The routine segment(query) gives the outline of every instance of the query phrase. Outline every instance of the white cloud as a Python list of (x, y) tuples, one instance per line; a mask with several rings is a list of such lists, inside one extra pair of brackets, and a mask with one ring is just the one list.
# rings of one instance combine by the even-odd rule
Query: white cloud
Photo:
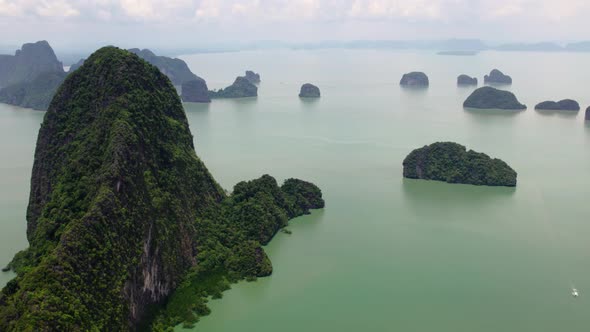
[(153, 3), (155, 1), (137, 0), (121, 0), (120, 6), (127, 15), (134, 18), (141, 18), (146, 19), (155, 18), (155, 13)]
[(363, 0), (0, 0), (0, 16), (23, 16), (27, 15), (69, 17), (81, 16), (97, 18), (103, 20), (107, 18), (153, 20), (172, 20), (197, 18), (210, 20), (229, 21), (234, 17), (273, 21), (279, 20), (292, 21), (299, 19), (315, 20), (332, 19), (344, 20), (367, 19), (392, 20), (399, 19), (440, 21), (451, 20), (470, 13), (475, 21), (479, 18), (496, 19), (503, 19), (507, 17), (517, 17), (522, 20), (529, 18), (552, 20), (556, 18), (580, 17), (589, 15), (590, 1), (585, 0)]
[(17, 16), (22, 14), (22, 8), (15, 3), (8, 0), (0, 0), (0, 16)]
[(432, 20), (441, 19), (445, 16), (445, 10), (451, 9), (459, 3), (464, 5), (462, 1), (456, 0), (415, 0), (411, 1), (407, 0), (355, 0), (347, 13), (349, 17), (357, 19), (394, 19), (398, 18), (411, 19), (428, 19)]
[[(402, 35), (412, 38), (431, 35), (436, 37), (447, 34), (450, 38), (464, 36), (500, 39), (517, 32), (522, 35), (543, 37), (569, 34), (583, 36), (585, 31), (590, 31), (590, 23), (586, 20), (590, 13), (590, 0), (0, 0), (0, 24), (9, 25), (44, 24), (59, 24), (55, 18), (63, 19), (74, 25), (94, 24), (98, 27), (106, 22), (131, 29), (164, 29), (171, 31), (180, 26), (187, 32), (187, 27), (204, 28), (198, 31), (223, 31), (234, 39), (243, 34), (255, 39), (276, 38), (282, 38), (281, 32), (305, 31), (317, 38), (360, 38), (389, 38), (397, 38)], [(355, 35), (346, 34), (344, 28)], [(209, 33), (208, 38), (215, 38)]]
[(36, 13), (40, 16), (47, 17), (73, 17), (77, 16), (81, 13), (69, 3), (64, 0), (42, 0), (39, 4), (35, 9)]
[(216, 0), (202, 0), (197, 8), (195, 12), (195, 17), (198, 19), (214, 19), (219, 17), (221, 10), (222, 1)]

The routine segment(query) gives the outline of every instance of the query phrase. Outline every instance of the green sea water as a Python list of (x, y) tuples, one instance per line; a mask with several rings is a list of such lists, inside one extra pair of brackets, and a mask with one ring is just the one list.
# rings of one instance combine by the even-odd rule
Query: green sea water
[[(293, 176), (315, 182), (323, 191), (327, 208), (290, 222), (291, 235), (279, 233), (266, 248), (275, 269), (271, 277), (234, 285), (221, 299), (209, 302), (213, 313), (196, 324), (194, 331), (211, 332), (256, 331), (453, 331), (588, 331), (590, 327), (590, 156), (590, 126), (584, 123), (583, 112), (571, 114), (541, 113), (532, 109), (535, 103), (549, 99), (576, 98), (584, 108), (590, 104), (587, 80), (590, 76), (590, 57), (586, 54), (485, 52), (473, 57), (439, 56), (429, 52), (403, 52), (326, 50), (322, 51), (269, 51), (189, 55), (181, 56), (195, 73), (206, 79), (210, 88), (225, 87), (248, 68), (261, 74), (258, 99), (216, 100), (209, 105), (185, 104), (197, 151), (221, 185), (229, 190), (236, 182), (269, 173), (280, 180)], [(0, 105), (0, 260), (7, 263), (16, 251), (26, 247), (24, 218), (36, 135), (43, 113)], [(436, 141), (454, 141), (508, 162), (518, 173), (517, 188), (491, 188), (402, 179), (402, 162), (411, 150)], [(480, 78), (495, 67), (514, 77), (510, 88), (529, 109), (523, 112), (465, 111), (461, 104), (474, 88), (457, 88), (456, 77), (463, 73)], [(416, 70), (427, 72), (431, 83), (429, 89), (400, 89), (398, 82), (403, 73)], [(323, 93), (319, 101), (301, 101), (297, 96), (300, 85), (306, 82), (317, 84)], [(572, 286), (580, 290), (580, 298), (570, 296)], [(2, 285), (12, 276), (4, 273), (0, 275)]]

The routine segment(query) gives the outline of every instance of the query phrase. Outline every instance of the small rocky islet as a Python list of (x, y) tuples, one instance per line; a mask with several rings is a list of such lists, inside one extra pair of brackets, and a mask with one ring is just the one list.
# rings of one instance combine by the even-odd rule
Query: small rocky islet
[(484, 78), (484, 84), (488, 84), (509, 85), (512, 84), (512, 78), (509, 76), (504, 74), (504, 73), (497, 69), (493, 69), (490, 73), (489, 75), (485, 75)]
[(486, 109), (518, 110), (523, 110), (527, 108), (526, 105), (520, 103), (514, 94), (508, 91), (497, 89), (493, 87), (486, 86), (477, 89), (466, 99), (463, 105), (465, 108)]
[(499, 159), (494, 159), (483, 153), (479, 153), (472, 150), (467, 150), (465, 146), (452, 142), (437, 142), (414, 150), (403, 160), (403, 176), (406, 178), (441, 181), (449, 183), (465, 184), (489, 186), (506, 186), (511, 187), (516, 186), (517, 178), (517, 173), (506, 163)]
[(301, 98), (319, 98), (321, 94), (320, 93), (320, 89), (316, 86), (310, 83), (306, 83), (301, 86), (299, 96)]
[(425, 73), (421, 72), (411, 72), (403, 75), (400, 81), (400, 85), (406, 87), (428, 87), (429, 85), (429, 79), (427, 75)]
[(585, 112), (585, 119), (586, 121), (590, 121), (590, 107), (588, 107)]
[(477, 86), (478, 84), (478, 80), (476, 77), (472, 77), (464, 74), (457, 76), (457, 85), (462, 86)]
[(564, 99), (559, 101), (545, 101), (538, 104), (535, 107), (536, 110), (543, 110), (564, 111), (571, 111), (576, 112), (580, 110), (580, 104), (574, 100), (570, 99)]
[(209, 97), (212, 99), (239, 98), (257, 97), (257, 93), (258, 89), (253, 83), (244, 76), (238, 76), (233, 83), (229, 86), (225, 88), (217, 90), (213, 90), (209, 91)]

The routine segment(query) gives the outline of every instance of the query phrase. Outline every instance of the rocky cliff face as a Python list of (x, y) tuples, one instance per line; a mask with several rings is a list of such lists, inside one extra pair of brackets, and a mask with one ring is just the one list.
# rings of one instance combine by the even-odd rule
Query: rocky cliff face
[(191, 80), (193, 81), (184, 82), (181, 87), (181, 97), (184, 102), (206, 103), (211, 102), (207, 85), (204, 80)]
[(137, 55), (160, 69), (160, 71), (168, 77), (174, 85), (179, 86), (189, 81), (202, 79), (193, 73), (191, 71), (186, 63), (180, 59), (163, 56), (158, 56), (148, 49), (141, 50), (136, 48), (129, 49), (129, 51)]
[(457, 85), (465, 85), (463, 86), (472, 85), (478, 85), (478, 81), (476, 77), (472, 77), (463, 74), (463, 75), (458, 76), (457, 81)]
[(249, 80), (251, 83), (255, 84), (259, 84), (261, 81), (260, 75), (259, 74), (249, 70), (247, 70), (245, 74), (245, 78)]
[(58, 72), (46, 72), (39, 75), (31, 81), (26, 81), (12, 84), (4, 88), (0, 89), (0, 102), (15, 105), (22, 107), (45, 111), (48, 107), (55, 93), (65, 78), (66, 74)]
[(512, 79), (510, 76), (506, 75), (499, 70), (497, 69), (493, 69), (490, 73), (489, 75), (485, 75), (484, 78), (484, 83), (493, 84), (502, 84), (507, 85), (512, 84)]
[(185, 272), (196, 264), (195, 220), (201, 212), (225, 198), (223, 192), (194, 152), (193, 141), (180, 100), (169, 80), (156, 68), (129, 52), (112, 47), (106, 47), (94, 53), (83, 66), (67, 77), (52, 101), (39, 133), (31, 182), (31, 190), (27, 218), (27, 237), (31, 247), (16, 256), (10, 266), (19, 274), (0, 294), (0, 331), (130, 330), (140, 321), (149, 305), (162, 301), (176, 288)]
[(56, 56), (53, 50), (50, 46), (47, 41), (39, 41), (37, 42), (24, 44), (20, 50), (17, 50), (14, 56), (8, 55), (4, 55), (0, 56), (0, 87), (22, 82), (27, 82), (31, 81), (41, 74), (49, 72), (56, 73), (64, 73), (62, 63), (58, 61)]

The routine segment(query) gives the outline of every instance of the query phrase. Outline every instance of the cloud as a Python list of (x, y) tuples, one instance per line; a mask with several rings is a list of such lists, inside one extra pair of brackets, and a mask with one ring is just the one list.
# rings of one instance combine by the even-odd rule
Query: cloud
[(293, 21), (298, 19), (315, 20), (335, 19), (342, 20), (370, 19), (387, 20), (403, 19), (408, 20), (443, 21), (455, 19), (467, 14), (473, 15), (473, 19), (483, 18), (490, 19), (503, 19), (508, 17), (530, 18), (552, 20), (556, 18), (581, 17), (590, 10), (590, 1), (584, 0), (407, 0), (0, 0), (0, 16), (76, 17), (81, 16), (100, 19), (111, 18), (137, 20), (165, 20), (192, 19), (228, 21), (236, 17), (270, 21)]
[[(10, 38), (16, 38), (21, 31), (45, 24), (69, 33), (67, 29), (92, 25), (95, 32), (109, 31), (119, 39), (134, 33), (164, 31), (168, 34), (180, 31), (187, 34), (191, 30), (195, 39), (198, 33), (209, 39), (282, 39), (291, 36), (295, 38), (348, 39), (390, 39), (462, 37), (492, 39), (502, 39), (519, 37), (544, 39), (557, 38), (587, 38), (586, 33), (590, 28), (587, 17), (590, 12), (590, 0), (0, 0), (0, 26), (19, 26), (18, 33), (10, 34)], [(31, 31), (27, 35), (42, 35)]]
[(9, 0), (0, 0), (0, 16), (17, 16), (22, 14), (21, 7), (19, 7), (16, 3), (12, 2)]
[(47, 17), (73, 17), (77, 16), (81, 13), (69, 3), (64, 0), (42, 0), (39, 4), (35, 9), (36, 13), (40, 16)]
[(136, 0), (121, 0), (120, 5), (123, 10), (125, 14), (133, 18), (141, 18), (148, 19), (156, 17), (154, 9), (154, 1)]
[(203, 19), (205, 20), (210, 19), (214, 19), (218, 18), (221, 12), (221, 5), (222, 5), (221, 1), (215, 0), (202, 0), (197, 8), (195, 12), (195, 17), (198, 19)]
[(410, 1), (375, 0), (364, 1), (360, 0), (355, 0), (348, 11), (348, 15), (353, 18), (368, 19), (409, 18), (413, 18), (420, 19), (425, 18), (436, 19), (442, 17), (442, 8), (445, 1), (420, 0)]

